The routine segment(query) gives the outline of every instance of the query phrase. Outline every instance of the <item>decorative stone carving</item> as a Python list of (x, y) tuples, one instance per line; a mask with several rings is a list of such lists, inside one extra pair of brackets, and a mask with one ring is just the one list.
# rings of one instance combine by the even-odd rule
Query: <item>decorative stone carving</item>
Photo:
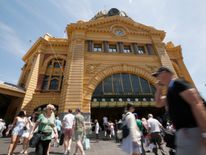
[(95, 73), (96, 68), (101, 64), (91, 64), (87, 65), (87, 68), (86, 69), (87, 73), (91, 73), (89, 74), (94, 73)]

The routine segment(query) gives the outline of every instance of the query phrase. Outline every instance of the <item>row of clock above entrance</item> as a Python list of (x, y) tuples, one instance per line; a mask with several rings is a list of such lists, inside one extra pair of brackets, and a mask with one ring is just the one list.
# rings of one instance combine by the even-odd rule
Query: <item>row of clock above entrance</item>
[(155, 54), (154, 49), (152, 45), (153, 44), (136, 44), (138, 43), (124, 44), (123, 42), (111, 43), (107, 42), (109, 41), (98, 42), (98, 43), (91, 40), (88, 40), (86, 41), (87, 49), (89, 52), (101, 52), (118, 53), (126, 53), (143, 54), (153, 55)]

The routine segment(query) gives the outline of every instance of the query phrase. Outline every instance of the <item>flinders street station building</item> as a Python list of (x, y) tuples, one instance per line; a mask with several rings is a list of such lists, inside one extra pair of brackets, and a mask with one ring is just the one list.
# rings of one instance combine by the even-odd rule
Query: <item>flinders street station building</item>
[(42, 111), (47, 104), (53, 104), (56, 108), (56, 114), (61, 114), (67, 112), (68, 108), (74, 110), (78, 107), (89, 118), (96, 118), (100, 120), (104, 115), (112, 119), (119, 118), (124, 111), (125, 105), (129, 102), (133, 102), (136, 107), (136, 111), (140, 116), (144, 116), (149, 113), (156, 115), (164, 114), (164, 109), (155, 109), (154, 95), (156, 78), (150, 75), (161, 66), (166, 66), (173, 70), (177, 77), (183, 78), (192, 83), (192, 80), (183, 61), (182, 51), (180, 46), (176, 46), (171, 42), (167, 43), (163, 42), (166, 34), (163, 30), (159, 30), (153, 27), (139, 23), (128, 17), (126, 13), (115, 8), (113, 8), (108, 11), (101, 11), (88, 21), (80, 21), (68, 24), (66, 28), (67, 38), (59, 38), (46, 34), (35, 42), (22, 58), (25, 63), (17, 86), (6, 83), (0, 83), (0, 99), (1, 117), (11, 118), (21, 109), (26, 110), (29, 115), (34, 112)]

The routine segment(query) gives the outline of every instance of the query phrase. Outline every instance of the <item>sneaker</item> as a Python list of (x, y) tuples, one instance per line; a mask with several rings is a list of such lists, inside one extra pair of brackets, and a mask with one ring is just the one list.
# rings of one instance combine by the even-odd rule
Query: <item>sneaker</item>
[(69, 153), (66, 151), (65, 150), (64, 155), (67, 155)]

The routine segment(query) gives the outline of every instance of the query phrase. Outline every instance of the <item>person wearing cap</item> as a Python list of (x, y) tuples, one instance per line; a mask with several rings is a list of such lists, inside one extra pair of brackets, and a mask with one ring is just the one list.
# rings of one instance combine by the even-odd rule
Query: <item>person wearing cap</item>
[(47, 155), (49, 152), (49, 147), (52, 137), (52, 132), (54, 132), (55, 138), (56, 140), (58, 137), (58, 133), (55, 127), (55, 117), (54, 113), (55, 107), (51, 104), (49, 104), (46, 106), (45, 113), (39, 115), (39, 116), (34, 126), (32, 133), (34, 132), (37, 127), (38, 127), (38, 132), (43, 134), (43, 135), (40, 140), (36, 147), (36, 149), (35, 151), (37, 155)]
[[(172, 71), (167, 67), (160, 67), (156, 72), (151, 75), (155, 76), (158, 80), (156, 86), (155, 99), (157, 107), (161, 107), (165, 106), (168, 107), (168, 110), (171, 121), (173, 122), (176, 129), (176, 139), (175, 141), (176, 145), (176, 149), (177, 155), (201, 155), (206, 154), (206, 113), (205, 106), (201, 97), (196, 89), (189, 83), (182, 79), (177, 79), (174, 75), (173, 71)], [(166, 87), (167, 89), (167, 94), (163, 95), (162, 90)]]
[(133, 113), (135, 111), (135, 107), (134, 107), (133, 103), (128, 103), (126, 108), (127, 112), (124, 116), (123, 118), (123, 122), (124, 126), (126, 124), (129, 129), (129, 135), (127, 137), (123, 138), (122, 143), (122, 150), (128, 154), (133, 155), (140, 155), (142, 153), (141, 146), (141, 133), (136, 123), (135, 117)]

